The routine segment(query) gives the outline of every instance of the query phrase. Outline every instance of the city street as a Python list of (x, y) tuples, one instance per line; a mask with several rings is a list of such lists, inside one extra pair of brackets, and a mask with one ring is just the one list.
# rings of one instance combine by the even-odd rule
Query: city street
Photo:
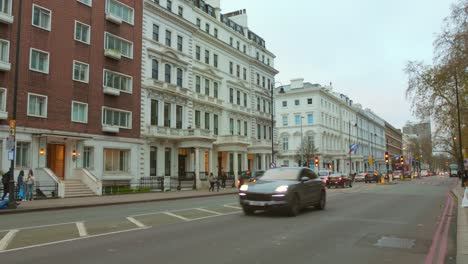
[(328, 199), (326, 211), (307, 209), (297, 217), (289, 217), (276, 214), (259, 212), (253, 216), (244, 216), (241, 212), (235, 195), (185, 200), (70, 210), (9, 215), (1, 216), (0, 247), (0, 257), (3, 263), (149, 263), (351, 263), (425, 263), (427, 256), (436, 263), (440, 252), (446, 252), (445, 263), (455, 263), (455, 217), (446, 218), (452, 223), (435, 241), (442, 241), (434, 247), (430, 248), (443, 211), (448, 216), (452, 210), (444, 210), (447, 199), (447, 190), (456, 180), (445, 177), (434, 176), (428, 178), (402, 182), (394, 185), (382, 185), (358, 183), (351, 188), (327, 190)]

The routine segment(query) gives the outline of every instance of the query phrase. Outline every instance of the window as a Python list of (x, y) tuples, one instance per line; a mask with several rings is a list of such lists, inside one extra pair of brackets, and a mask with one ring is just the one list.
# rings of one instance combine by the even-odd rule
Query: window
[(283, 107), (287, 107), (287, 101), (282, 101), (282, 105)]
[(270, 90), (271, 90), (272, 86), (271, 88), (271, 81), (269, 78), (267, 81), (268, 84), (267, 89)]
[(74, 39), (81, 42), (88, 44), (90, 43), (90, 26), (86, 24), (82, 23), (78, 21), (75, 21), (75, 35)]
[(73, 64), (74, 64), (73, 69), (73, 80), (87, 83), (89, 82), (89, 64), (83, 63), (78, 61), (74, 61)]
[(169, 103), (164, 103), (164, 127), (171, 127), (171, 104)]
[(301, 116), (299, 115), (295, 115), (295, 125), (297, 126), (301, 125)]
[(218, 84), (219, 83), (215, 82), (213, 84), (213, 96), (216, 98), (218, 98)]
[(312, 101), (313, 103), (312, 98), (308, 98), (307, 101), (308, 104), (311, 105), (312, 105)]
[(182, 36), (178, 36), (177, 39), (177, 50), (181, 52), (183, 51), (183, 38)]
[(52, 14), (51, 10), (46, 9), (37, 5), (33, 4), (32, 24), (37, 27), (47, 30), (51, 31), (51, 18)]
[(257, 73), (256, 75), (257, 85), (260, 86), (260, 75)]
[(171, 167), (172, 149), (170, 148), (165, 148), (164, 160), (165, 164), (165, 176), (171, 176)]
[(210, 129), (210, 114), (206, 112), (205, 113), (205, 129), (208, 130)]
[(210, 94), (210, 80), (206, 79), (205, 80), (205, 95), (209, 96)]
[(246, 53), (246, 45), (243, 45), (243, 53)]
[(118, 50), (121, 54), (123, 56), (132, 59), (133, 57), (133, 44), (130, 42), (109, 33), (105, 32), (105, 49), (114, 50)]
[(201, 122), (200, 120), (201, 116), (201, 112), (198, 110), (196, 110), (195, 113), (195, 126), (196, 128), (200, 128), (200, 124)]
[(205, 30), (209, 35), (210, 33), (210, 26), (207, 22), (205, 25)]
[(196, 24), (198, 28), (201, 28), (201, 21), (198, 17), (196, 20)]
[(158, 165), (157, 158), (157, 147), (150, 147), (150, 156), (149, 160), (150, 164), (150, 176), (157, 176), (157, 163)]
[(47, 96), (37, 95), (39, 94), (33, 94), (29, 93), (28, 96), (28, 109), (27, 114), (30, 116), (41, 117), (46, 118), (47, 116)]
[(289, 144), (288, 140), (289, 141), (288, 137), (283, 137), (282, 140), (282, 148), (284, 151), (288, 151), (289, 149)]
[(130, 24), (133, 25), (134, 17), (134, 10), (128, 6), (123, 4), (116, 0), (107, 0), (106, 13), (106, 14), (110, 14), (117, 17)]
[(243, 79), (246, 80), (247, 80), (247, 69), (245, 68), (243, 68)]
[(165, 82), (167, 83), (171, 83), (171, 65), (167, 64), (165, 64)]
[(131, 112), (103, 107), (103, 114), (102, 121), (104, 125), (115, 126), (122, 128), (131, 129)]
[(166, 29), (166, 33), (165, 44), (166, 46), (171, 47), (171, 31), (167, 30)]
[(6, 106), (7, 96), (7, 92), (6, 88), (0, 88), (0, 111), (5, 112), (7, 111)]
[(214, 37), (217, 38), (218, 38), (218, 29), (216, 28), (214, 28)]
[(230, 124), (229, 129), (230, 127), (230, 134), (233, 135), (234, 135), (234, 121), (231, 117), (230, 119), (230, 123), (228, 124)]
[(208, 64), (210, 63), (210, 52), (207, 50), (205, 50), (205, 63)]
[(237, 47), (236, 45), (238, 51), (239, 49), (240, 51), (240, 43), (241, 42), (237, 41)]
[(88, 122), (87, 117), (88, 119), (88, 104), (74, 101), (72, 101), (72, 115), (71, 119), (73, 122), (86, 123)]
[(257, 97), (257, 111), (260, 111), (260, 99), (261, 98)]
[(240, 65), (237, 65), (236, 70), (236, 74), (239, 79), (240, 77)]
[(183, 107), (179, 105), (177, 105), (176, 108), (176, 128), (178, 129), (182, 129), (183, 115)]
[(247, 107), (247, 93), (244, 93), (243, 95), (244, 103), (244, 107)]
[(229, 91), (229, 99), (230, 103), (234, 103), (233, 96), (234, 96), (234, 92), (233, 88), (230, 88)]
[(86, 146), (84, 147), (83, 156), (83, 167), (89, 169), (94, 169), (94, 148), (92, 147)]
[(196, 92), (199, 93), (201, 92), (201, 78), (200, 76), (196, 76)]
[(216, 54), (213, 55), (214, 67), (218, 68), (218, 55)]
[(267, 58), (267, 65), (270, 66), (270, 58)]
[(230, 69), (230, 73), (232, 76), (233, 72), (233, 66), (234, 68), (233, 63), (234, 62), (230, 62), (229, 71)]
[(50, 53), (31, 48), (30, 53), (30, 70), (37, 71), (39, 72), (48, 74), (49, 72), (49, 54)]
[(266, 126), (263, 126), (263, 138), (266, 139), (266, 135), (267, 131)]
[(177, 86), (182, 87), (183, 85), (183, 70), (179, 68), (177, 68), (177, 80), (176, 82)]
[(248, 136), (248, 128), (247, 121), (244, 121), (244, 136)]
[(159, 26), (155, 24), (153, 24), (153, 31), (152, 36), (153, 40), (158, 41), (159, 41)]
[(180, 6), (178, 8), (178, 15), (181, 17), (183, 17), (183, 8), (184, 7)]
[(169, 11), (172, 11), (172, 1), (171, 0), (167, 0), (166, 4), (168, 4), (166, 6)]
[(300, 100), (295, 100), (295, 104), (296, 106), (300, 105)]
[(152, 99), (151, 100), (150, 118), (150, 123), (152, 126), (156, 126), (158, 125), (159, 113), (159, 101)]
[(238, 105), (242, 104), (239, 102), (241, 102), (240, 98), (241, 100), (240, 95), (240, 91), (238, 91), (236, 92), (237, 98), (236, 96), (237, 105)]
[(288, 116), (282, 116), (282, 120), (283, 126), (288, 126)]
[(266, 81), (265, 83), (266, 80), (264, 75), (262, 78), (262, 87), (265, 88), (265, 87)]
[(104, 72), (104, 86), (106, 87), (110, 87), (112, 88), (122, 90), (120, 91), (131, 93), (132, 91), (132, 77), (115, 72), (110, 71), (105, 69)]
[(215, 114), (213, 117), (214, 133), (216, 135), (218, 135), (218, 115)]
[(257, 139), (261, 139), (261, 128), (260, 124), (257, 124)]
[(268, 140), (269, 138), (271, 141), (272, 138), (271, 133), (272, 135), (271, 131), (272, 133), (271, 127), (268, 127), (268, 134), (267, 132), (268, 136)]
[(28, 142), (17, 142), (16, 147), (16, 167), (30, 167), (30, 154), (29, 156), (30, 148), (30, 143)]
[(233, 39), (234, 38), (230, 37), (230, 45), (232, 48), (233, 44)]
[(8, 15), (12, 15), (12, 0), (0, 0), (0, 13), (3, 13)]
[(156, 80), (160, 79), (159, 78), (159, 64), (158, 60), (154, 59), (152, 61), (152, 78)]
[(259, 60), (259, 52), (257, 50), (256, 55), (256, 59)]
[(104, 171), (107, 172), (129, 172), (129, 160), (130, 152), (129, 150), (111, 149), (104, 149), (104, 159), (105, 167)]
[(200, 61), (201, 59), (201, 50), (200, 46), (196, 46), (196, 59)]
[(262, 100), (263, 106), (263, 112), (266, 112), (266, 103), (265, 99)]
[(313, 114), (308, 114), (307, 116), (308, 124), (311, 125), (313, 124)]
[[(0, 39), (0, 61), (4, 62), (9, 63), (9, 50), (10, 42), (7, 40)], [(2, 0), (0, 0), (1, 3)]]
[(266, 61), (265, 60), (265, 57), (262, 53), (262, 62)]
[(241, 121), (239, 120), (237, 120), (237, 134), (240, 135), (241, 135)]

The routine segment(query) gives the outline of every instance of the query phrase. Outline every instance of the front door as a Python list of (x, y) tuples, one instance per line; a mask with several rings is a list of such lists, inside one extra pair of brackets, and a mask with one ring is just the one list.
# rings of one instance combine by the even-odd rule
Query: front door
[(65, 145), (61, 144), (49, 144), (47, 148), (47, 167), (53, 171), (58, 178), (62, 180), (64, 179), (65, 155)]
[(186, 156), (184, 155), (180, 155), (178, 156), (179, 176), (185, 176), (186, 174)]

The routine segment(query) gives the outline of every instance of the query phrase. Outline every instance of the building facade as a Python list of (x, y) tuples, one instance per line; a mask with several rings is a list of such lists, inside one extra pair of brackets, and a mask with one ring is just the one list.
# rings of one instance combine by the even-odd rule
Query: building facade
[[(385, 144), (384, 121), (368, 109), (363, 109), (359, 104), (355, 104), (349, 98), (342, 94), (334, 92), (331, 86), (322, 86), (318, 84), (304, 83), (304, 79), (294, 79), (290, 84), (277, 89), (275, 97), (275, 103), (278, 140), (278, 164), (284, 166), (297, 166), (301, 155), (305, 155), (303, 146), (312, 145), (316, 148), (310, 156), (319, 157), (319, 169), (328, 169), (345, 173), (362, 171), (374, 168), (379, 169), (383, 166), (384, 160)], [(307, 164), (314, 166), (314, 162), (309, 160)], [(352, 151), (349, 146), (353, 146)]]
[[(99, 194), (102, 183), (117, 181), (134, 181), (139, 175), (140, 141), (140, 108), (141, 96), (140, 85), (141, 67), (142, 1), (120, 0), (94, 1), (90, 0), (62, 1), (22, 0), (21, 18), (19, 14), (19, 1), (0, 0), (0, 42), (1, 46), (0, 81), (1, 105), (0, 114), (2, 155), (7, 154), (8, 120), (13, 118), (13, 101), (17, 99), (15, 171), (33, 169), (39, 182), (55, 182), (59, 185), (58, 196), (65, 196), (65, 182), (70, 181), (82, 181), (95, 193)], [(8, 170), (10, 161), (4, 155), (0, 164), (2, 172)], [(15, 73), (18, 77), (17, 98), (14, 98)], [(20, 46), (17, 42), (18, 24), (21, 20)]]
[(210, 173), (220, 175), (223, 171), (236, 177), (240, 172), (249, 170), (266, 169), (271, 160), (271, 149), (272, 131), (270, 90), (278, 71), (274, 69), (274, 54), (267, 50), (264, 40), (249, 29), (245, 10), (222, 15), (219, 1), (177, 0), (164, 0), (156, 1), (144, 0), (143, 5), (143, 44), (142, 53), (141, 134), (145, 143), (142, 150), (142, 168), (140, 175), (157, 177), (170, 176), (174, 178), (195, 175), (199, 186), (200, 180)]
[(397, 129), (387, 122), (385, 122), (386, 147), (386, 151), (388, 152), (389, 156), (389, 164), (391, 169), (394, 166), (400, 156), (403, 155), (403, 135), (400, 129)]

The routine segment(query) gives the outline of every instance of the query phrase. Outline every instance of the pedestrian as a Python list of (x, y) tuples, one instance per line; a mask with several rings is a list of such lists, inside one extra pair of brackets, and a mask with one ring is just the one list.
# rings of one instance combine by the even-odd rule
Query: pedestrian
[(214, 177), (212, 173), (211, 172), (208, 178), (208, 179), (210, 186), (209, 191), (214, 191), (214, 187), (215, 181)]
[(227, 178), (226, 174), (224, 170), (222, 170), (221, 177), (221, 186), (224, 191), (226, 188), (226, 182)]
[(24, 186), (25, 188), (24, 179), (24, 172), (25, 171), (21, 170), (18, 176), (17, 182), (18, 198), (24, 201), (25, 201), (24, 194)]
[(9, 192), (9, 187), (10, 175), (11, 175), (10, 171), (7, 171), (2, 177), (3, 191), (3, 195), (1, 200), (3, 201)]
[(32, 170), (30, 168), (26, 182), (26, 190), (25, 199), (31, 201), (33, 200), (33, 190), (35, 182), (35, 177)]

